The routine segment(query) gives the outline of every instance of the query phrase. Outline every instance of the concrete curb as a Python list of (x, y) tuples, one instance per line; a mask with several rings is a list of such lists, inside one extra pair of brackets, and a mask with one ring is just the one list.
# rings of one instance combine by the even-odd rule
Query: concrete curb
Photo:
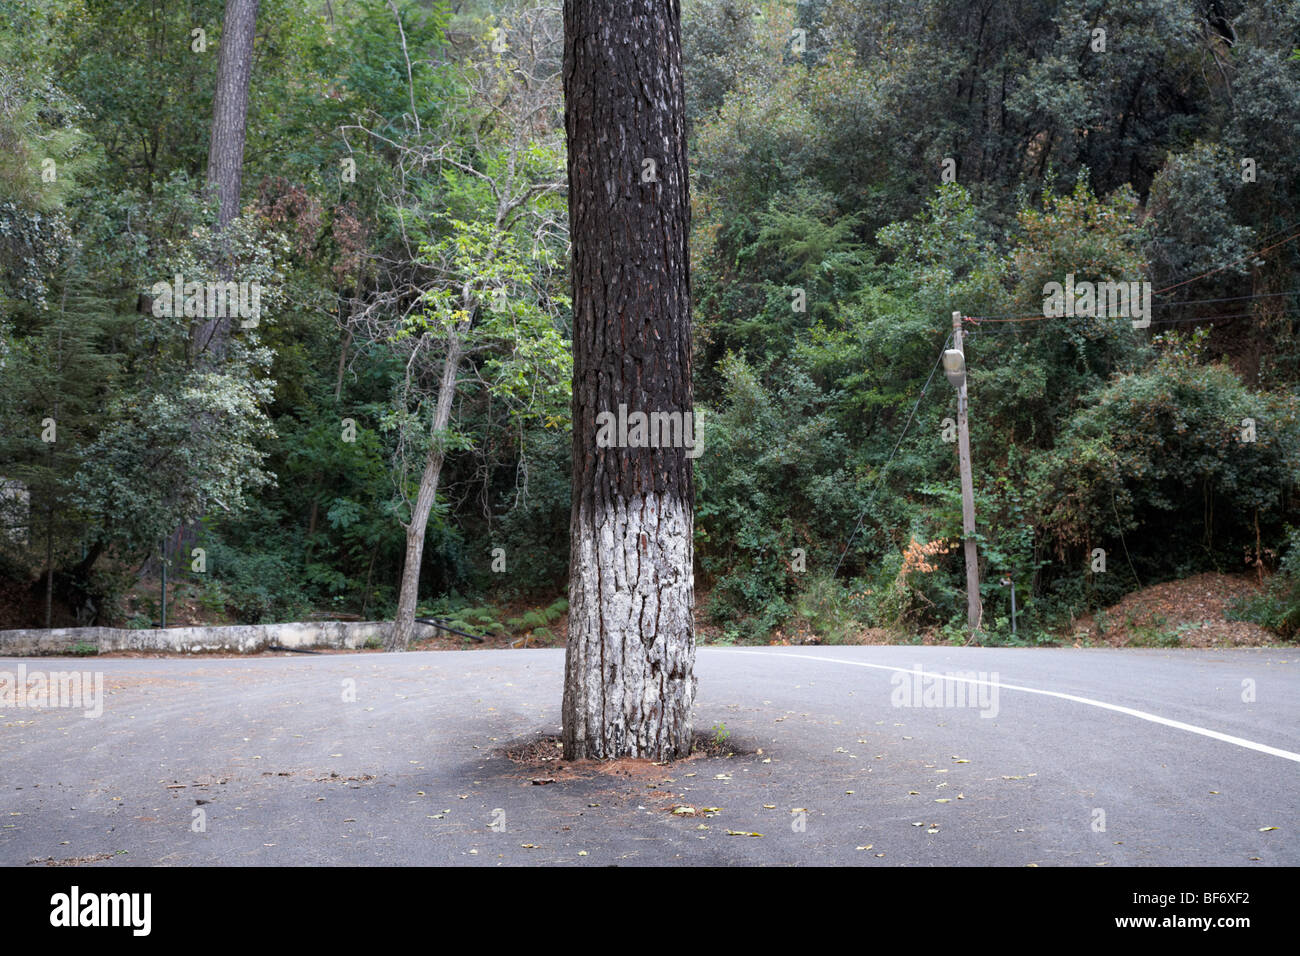
[(68, 654), (77, 644), (92, 644), (101, 652), (137, 650), (188, 653), (214, 652), (257, 653), (273, 646), (298, 649), (321, 648), (358, 649), (372, 639), (383, 640), (391, 626), (390, 622), (297, 622), (280, 624), (138, 629), (95, 627), (50, 629), (25, 629), (0, 631), (0, 656), (38, 656)]

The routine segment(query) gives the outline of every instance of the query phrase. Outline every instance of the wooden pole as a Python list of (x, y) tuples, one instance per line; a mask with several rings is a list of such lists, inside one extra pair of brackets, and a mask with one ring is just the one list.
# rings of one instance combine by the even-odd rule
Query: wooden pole
[[(975, 538), (975, 518), (971, 461), (968, 424), (967, 386), (964, 379), (958, 390), (958, 429), (964, 547), (968, 600), (968, 627), (973, 634), (980, 627), (981, 611), (977, 550)], [(953, 311), (952, 316), (954, 350), (963, 351), (961, 311)]]
[(165, 537), (161, 542), (160, 554), (161, 558), (161, 584), (160, 627), (164, 629), (167, 627), (167, 561), (166, 548), (167, 542)]

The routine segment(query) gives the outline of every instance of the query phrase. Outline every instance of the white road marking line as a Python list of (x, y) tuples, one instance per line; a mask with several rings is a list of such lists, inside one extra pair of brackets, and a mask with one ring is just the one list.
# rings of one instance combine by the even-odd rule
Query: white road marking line
[[(1131, 708), (1070, 694), (998, 682), (953, 676), (922, 670), (921, 674), (932, 678), (991, 686), (1072, 701), (1124, 714), (1154, 723), (1189, 732), (1266, 754), (1300, 763), (1300, 754)], [(918, 672), (914, 669), (811, 655), (779, 653), (775, 654), (737, 649), (731, 652), (768, 657), (797, 658), (830, 663), (836, 663), (911, 674)]]

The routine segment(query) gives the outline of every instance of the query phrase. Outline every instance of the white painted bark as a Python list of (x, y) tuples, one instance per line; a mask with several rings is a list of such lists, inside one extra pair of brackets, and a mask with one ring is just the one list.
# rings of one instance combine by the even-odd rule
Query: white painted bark
[(630, 756), (665, 760), (688, 755), (691, 743), (691, 713), (696, 687), (694, 666), (692, 542), (693, 514), (675, 495), (655, 494), (599, 505), (583, 504), (573, 517), (569, 616), (564, 713), (566, 755), (601, 759)]

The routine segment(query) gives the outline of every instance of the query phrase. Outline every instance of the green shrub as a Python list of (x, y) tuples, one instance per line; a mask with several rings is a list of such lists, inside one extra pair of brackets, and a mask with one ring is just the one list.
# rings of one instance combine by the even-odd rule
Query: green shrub
[(769, 391), (745, 360), (730, 355), (719, 367), (726, 382), (722, 406), (716, 413), (705, 410), (702, 421), (705, 449), (696, 466), (697, 481), (695, 542), (704, 588), (710, 593), (706, 611), (716, 624), (734, 624), (743, 640), (762, 638), (788, 618), (793, 600), (804, 585), (805, 571), (827, 574), (838, 556), (834, 539), (846, 535), (860, 502), (844, 460), (845, 441), (826, 408), (829, 400), (805, 374), (795, 369), (786, 369), (781, 387)]
[(215, 608), (218, 601), (238, 623), (250, 624), (297, 620), (304, 616), (313, 603), (302, 586), (299, 562), (288, 552), (292, 545), (285, 541), (270, 537), (264, 540), (264, 548), (243, 550), (227, 544), (214, 534), (205, 543), (207, 554), (207, 573), (211, 578), (205, 581), (204, 605)]
[(567, 580), (569, 565), (570, 474), (572, 449), (569, 430), (553, 428), (530, 430), (527, 469), (521, 469), (527, 484), (513, 485), (500, 497), (499, 513), (492, 530), (493, 544), (504, 548), (511, 560), (506, 575), (485, 574), (477, 581), (483, 588), (502, 589), (498, 597), (561, 590)]
[(1300, 634), (1300, 527), (1289, 529), (1278, 571), (1261, 591), (1237, 599), (1230, 604), (1225, 614), (1226, 619), (1253, 622), (1289, 640)]
[[(1035, 485), (1040, 490), (1039, 523), (1047, 545), (1066, 568), (1087, 569), (1093, 548), (1106, 550), (1106, 574), (1086, 574), (1090, 590), (1096, 588), (1093, 606), (1114, 600), (1136, 585), (1239, 565), (1242, 550), (1254, 548), (1258, 533), (1267, 541), (1281, 529), (1288, 493), (1300, 472), (1300, 403), (1293, 397), (1253, 393), (1224, 365), (1198, 362), (1203, 339), (1168, 339), (1164, 353), (1146, 370), (1120, 376), (1094, 395), (1090, 404), (1071, 418), (1055, 448), (1041, 459)], [(1243, 437), (1247, 418), (1254, 424), (1254, 440)]]
[(822, 643), (839, 644), (850, 638), (862, 626), (854, 609), (849, 589), (828, 575), (819, 575), (809, 581), (808, 586), (794, 598), (794, 621), (804, 626), (819, 638)]

